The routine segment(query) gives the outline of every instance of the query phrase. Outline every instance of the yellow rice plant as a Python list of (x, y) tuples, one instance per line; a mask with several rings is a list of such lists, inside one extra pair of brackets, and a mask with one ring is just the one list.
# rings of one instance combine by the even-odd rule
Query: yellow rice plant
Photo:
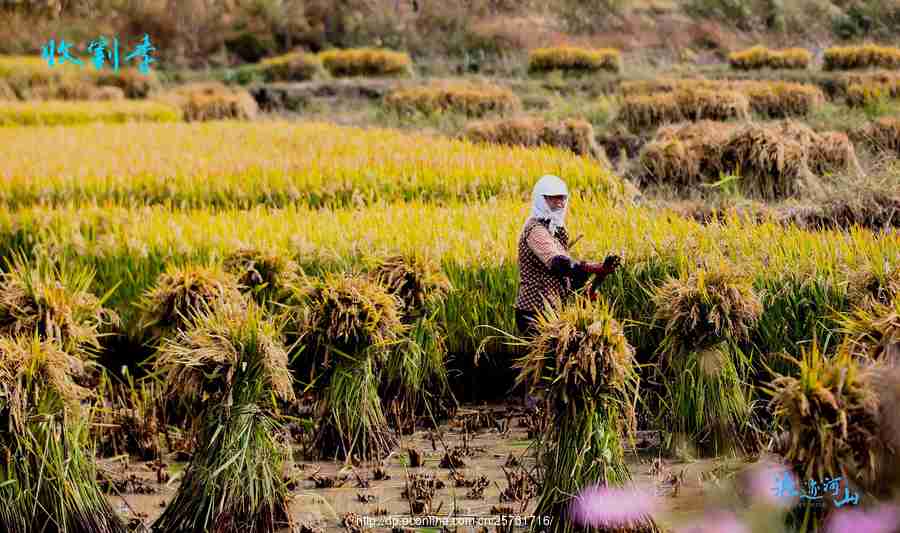
[(309, 205), (340, 204), (404, 198), (443, 199), (519, 195), (530, 191), (535, 181), (550, 169), (565, 180), (572, 191), (629, 201), (634, 191), (594, 160), (549, 147), (531, 148), (479, 145), (470, 142), (403, 133), (395, 130), (346, 128), (329, 124), (277, 122), (255, 123), (235, 123), (87, 125), (76, 132), (59, 128), (0, 128), (0, 141), (6, 154), (0, 173), (4, 186), (0, 193), (0, 203), (20, 206), (34, 203), (107, 202), (127, 204), (169, 203), (183, 207), (220, 206), (286, 205), (297, 202)]
[(737, 92), (679, 89), (672, 93), (664, 93), (624, 97), (618, 116), (634, 131), (657, 127), (663, 124), (678, 122), (685, 120), (716, 120), (745, 119), (749, 117), (749, 102), (745, 96)]
[(882, 150), (892, 152), (900, 152), (900, 122), (897, 118), (888, 116), (879, 118), (864, 125), (853, 132), (854, 138), (858, 139), (870, 146), (878, 150)]
[(32, 102), (14, 102), (0, 101), (0, 126), (51, 126), (96, 123), (157, 122), (166, 123), (180, 121), (181, 115), (178, 109), (163, 103), (144, 101), (123, 101), (108, 102), (84, 102), (62, 101)]
[(893, 47), (887, 47), (869, 44), (864, 45), (829, 48), (825, 50), (823, 69), (832, 71), (839, 70), (849, 70), (876, 67), (880, 68), (893, 69), (900, 66), (900, 49)]
[(14, 101), (18, 99), (17, 95), (6, 81), (0, 79), (0, 101)]
[(118, 72), (113, 72), (108, 65), (99, 71), (90, 65), (82, 68), (69, 64), (51, 66), (39, 56), (0, 56), (0, 79), (7, 83), (22, 99), (31, 99), (35, 96), (51, 94), (60, 99), (64, 94), (83, 94), (85, 85), (98, 86), (113, 86), (121, 89), (128, 98), (142, 98), (161, 86), (155, 72), (142, 73), (135, 68), (120, 68)]
[(203, 121), (229, 119), (248, 120), (255, 118), (258, 108), (256, 102), (248, 92), (242, 89), (234, 89), (217, 82), (201, 82), (188, 84), (160, 94), (156, 98), (162, 102), (173, 105), (180, 109), (185, 121)]
[(554, 71), (579, 72), (586, 72), (607, 71), (616, 73), (621, 71), (622, 67), (621, 53), (617, 50), (608, 48), (598, 49), (589, 49), (570, 46), (559, 46), (561, 47), (541, 48), (532, 50), (529, 55), (529, 73), (542, 73)]
[(900, 298), (895, 295), (884, 303), (874, 299), (864, 301), (863, 305), (848, 313), (841, 315), (841, 329), (845, 336), (844, 342), (841, 347), (841, 351), (870, 362), (883, 362), (894, 367), (900, 366)]
[(578, 155), (591, 156), (606, 162), (605, 152), (598, 146), (594, 137), (594, 129), (590, 123), (581, 119), (567, 119), (556, 122), (550, 122), (538, 117), (524, 117), (472, 122), (467, 125), (464, 132), (465, 137), (476, 142), (485, 142), (517, 146), (534, 147), (544, 145), (567, 149)]
[(397, 89), (386, 95), (383, 100), (386, 107), (400, 113), (419, 113), (430, 114), (448, 112), (459, 113), (471, 117), (480, 117), (490, 114), (503, 114), (520, 110), (522, 106), (519, 98), (510, 89), (487, 83), (437, 82), (429, 85)]
[(792, 48), (781, 50), (771, 50), (762, 46), (756, 46), (742, 51), (729, 54), (729, 62), (732, 67), (739, 70), (752, 70), (765, 68), (782, 69), (807, 69), (812, 59), (812, 55), (808, 50), (801, 48)]
[(354, 49), (328, 50), (320, 54), (322, 65), (332, 76), (339, 77), (367, 76), (372, 77), (392, 77), (410, 75), (412, 71), (412, 62), (408, 54), (384, 49), (361, 48)]

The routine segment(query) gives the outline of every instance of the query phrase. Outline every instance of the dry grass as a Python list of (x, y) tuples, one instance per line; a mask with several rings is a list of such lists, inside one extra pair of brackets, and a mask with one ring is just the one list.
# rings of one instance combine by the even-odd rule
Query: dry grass
[(295, 52), (275, 57), (268, 58), (260, 62), (256, 68), (267, 81), (306, 81), (314, 78), (322, 72), (322, 61), (318, 56), (302, 52)]
[(692, 90), (679, 89), (672, 93), (630, 96), (624, 98), (619, 113), (619, 119), (625, 122), (631, 130), (637, 131), (655, 128), (661, 125), (684, 121), (744, 119), (749, 118), (749, 102), (745, 96), (737, 92), (725, 91), (710, 91), (702, 89)]
[(531, 147), (544, 145), (567, 149), (578, 155), (591, 156), (606, 162), (605, 154), (595, 141), (593, 127), (589, 122), (579, 119), (568, 119), (556, 122), (552, 122), (536, 117), (516, 117), (508, 119), (472, 122), (466, 126), (464, 134), (468, 139), (478, 142), (485, 142), (515, 146)]
[(780, 69), (807, 69), (812, 59), (812, 55), (808, 50), (801, 48), (792, 48), (781, 50), (771, 50), (762, 46), (758, 46), (728, 55), (731, 67), (740, 70), (753, 70), (765, 68)]
[(574, 72), (589, 72), (605, 71), (617, 73), (621, 71), (622, 67), (621, 53), (614, 49), (590, 49), (568, 46), (534, 49), (529, 53), (529, 73), (543, 73), (555, 71)]
[(204, 121), (229, 119), (244, 120), (251, 120), (256, 117), (258, 110), (256, 102), (248, 92), (242, 89), (230, 88), (218, 82), (199, 82), (185, 85), (160, 94), (154, 97), (165, 103), (169, 103), (180, 109), (185, 121)]
[(471, 117), (480, 117), (491, 114), (503, 114), (518, 111), (522, 108), (520, 99), (510, 89), (487, 83), (467, 83), (459, 82), (451, 83), (445, 82), (396, 90), (385, 96), (384, 103), (386, 107), (400, 113), (419, 113), (430, 114), (450, 112), (462, 114)]
[(876, 67), (890, 69), (900, 67), (900, 49), (892, 47), (886, 47), (870, 44), (865, 45), (827, 48), (825, 52), (823, 70), (850, 70)]
[(320, 53), (322, 65), (332, 76), (339, 77), (367, 76), (372, 77), (393, 77), (410, 75), (412, 71), (412, 62), (408, 54), (384, 49), (362, 48), (358, 49), (332, 50)]

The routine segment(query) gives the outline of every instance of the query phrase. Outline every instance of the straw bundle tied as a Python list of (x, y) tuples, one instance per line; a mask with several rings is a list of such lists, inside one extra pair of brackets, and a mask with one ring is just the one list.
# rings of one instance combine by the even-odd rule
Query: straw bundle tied
[[(638, 378), (634, 363), (634, 350), (628, 343), (607, 302), (595, 303), (580, 297), (560, 310), (549, 308), (537, 318), (537, 334), (529, 344), (527, 354), (515, 363), (519, 373), (517, 383), (546, 392), (547, 415), (551, 419), (545, 434), (540, 437), (538, 445), (542, 475), (541, 492), (535, 514), (552, 516), (551, 532), (563, 532), (576, 530), (569, 518), (569, 511), (579, 490), (595, 484), (617, 486), (630, 480), (619, 432), (630, 434), (634, 427), (634, 404), (637, 396)], [(639, 516), (618, 531), (654, 532), (658, 529), (650, 516)]]
[(402, 322), (402, 302), (381, 286), (358, 274), (330, 274), (294, 289), (289, 308), (290, 329), (302, 351), (293, 363), (298, 373), (309, 383), (315, 383), (320, 393), (317, 410), (319, 422), (315, 438), (317, 451), (326, 456), (357, 457), (364, 460), (382, 456), (388, 452), (396, 440), (389, 430), (378, 393), (385, 367), (410, 328)]
[(685, 280), (671, 279), (659, 288), (654, 298), (656, 308), (655, 319), (664, 326), (664, 337), (657, 349), (661, 362), (660, 368), (665, 386), (664, 403), (669, 404), (661, 412), (660, 423), (672, 430), (671, 438), (688, 438), (704, 452), (718, 452), (745, 440), (739, 438), (747, 429), (751, 413), (748, 392), (743, 382), (751, 365), (739, 345), (749, 340), (751, 330), (762, 314), (762, 306), (747, 277), (724, 263), (713, 270), (697, 270)]
[(274, 532), (290, 524), (287, 500), (289, 492), (282, 478), (282, 467), (290, 457), (290, 451), (279, 426), (275, 400), (293, 401), (294, 397), (287, 353), (273, 324), (263, 319), (261, 308), (230, 303), (193, 316), (189, 329), (181, 330), (175, 338), (166, 340), (159, 350), (155, 368), (166, 375), (172, 393), (203, 401), (201, 434), (198, 447), (175, 497), (152, 528), (156, 533), (172, 533), (186, 531), (208, 531), (218, 533), (245, 531), (256, 533)]
[(227, 256), (223, 263), (224, 270), (234, 276), (242, 291), (249, 291), (260, 304), (284, 296), (289, 286), (297, 284), (302, 271), (299, 266), (287, 255), (276, 250), (270, 250), (244, 247), (237, 250)]
[(98, 488), (92, 453), (87, 440), (87, 417), (81, 416), (80, 401), (90, 396), (90, 391), (78, 385), (77, 381), (83, 377), (83, 365), (80, 359), (62, 351), (54, 341), (42, 340), (35, 337), (0, 337), (0, 452), (6, 459), (0, 470), (0, 495), (3, 504), (0, 513), (0, 530), (12, 533), (38, 531), (88, 533), (124, 533), (127, 529)]

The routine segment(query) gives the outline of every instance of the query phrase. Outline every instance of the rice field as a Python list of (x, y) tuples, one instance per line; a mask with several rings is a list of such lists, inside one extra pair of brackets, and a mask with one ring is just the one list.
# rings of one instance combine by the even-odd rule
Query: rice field
[[(682, 459), (709, 467), (694, 514), (678, 517), (678, 505), (636, 507), (624, 530), (662, 532), (744, 492), (715, 490), (744, 483), (741, 465), (769, 454), (784, 472), (806, 479), (841, 475), (871, 503), (893, 497), (891, 447), (900, 446), (890, 401), (875, 392), (898, 384), (886, 368), (898, 356), (900, 237), (895, 231), (874, 232), (859, 226), (813, 231), (783, 221), (729, 216), (707, 224), (685, 218), (673, 209), (642, 204), (636, 185), (617, 175), (584, 132), (569, 150), (531, 142), (475, 142), (430, 134), (279, 119), (102, 123), (148, 102), (54, 103), (40, 108), (59, 117), (69, 108), (98, 118), (95, 123), (23, 121), (0, 129), (0, 256), (7, 258), (0, 286), (0, 448), (22, 466), (0, 468), (0, 531), (28, 531), (31, 524), (72, 523), (71, 531), (126, 531), (125, 513), (111, 507), (116, 491), (152, 486), (166, 496), (132, 517), (155, 533), (197, 530), (270, 532), (299, 527), (355, 530), (360, 513), (444, 514), (441, 502), (496, 515), (534, 514), (554, 518), (549, 531), (571, 531), (595, 512), (573, 490), (595, 499), (638, 482), (677, 492), (692, 486), (672, 465)], [(638, 160), (663, 184), (713, 182), (721, 169), (754, 171), (763, 200), (784, 198), (782, 175), (859, 167), (846, 134), (818, 133), (794, 122), (738, 125), (701, 122), (661, 128)], [(599, 296), (541, 316), (534, 342), (518, 338), (513, 306), (518, 282), (518, 239), (534, 182), (548, 172), (562, 177), (571, 192), (567, 223), (578, 259), (620, 255), (623, 265), (596, 287)], [(748, 85), (733, 94), (745, 116), (756, 104), (802, 116), (823, 97), (815, 88)], [(759, 531), (816, 531), (835, 509), (790, 506), (761, 497), (770, 512), (757, 513)], [(527, 392), (524, 411), (493, 418), (459, 403), (510, 400)], [(654, 96), (639, 96), (641, 124), (654, 125)], [(0, 122), (5, 108), (39, 115), (30, 102), (0, 103)], [(394, 474), (394, 496), (368, 487)], [(49, 435), (64, 436), (44, 455), (35, 443)], [(353, 506), (336, 489), (359, 488)], [(125, 477), (112, 464), (130, 455)], [(57, 473), (50, 486), (41, 478), (42, 467)], [(891, 122), (874, 122), (890, 137)]]

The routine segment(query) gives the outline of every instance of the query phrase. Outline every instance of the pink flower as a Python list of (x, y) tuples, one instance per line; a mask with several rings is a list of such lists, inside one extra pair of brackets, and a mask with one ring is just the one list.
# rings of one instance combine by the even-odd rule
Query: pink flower
[(893, 506), (882, 505), (870, 510), (856, 509), (845, 509), (836, 511), (826, 522), (825, 533), (842, 533), (846, 532), (861, 533), (894, 533), (900, 521), (900, 508)]
[(751, 533), (750, 528), (741, 522), (734, 513), (723, 511), (715, 511), (706, 514), (702, 520), (685, 528), (676, 529), (676, 533)]
[(784, 509), (794, 508), (799, 502), (799, 495), (802, 490), (798, 478), (790, 469), (783, 465), (772, 461), (760, 461), (743, 473), (742, 477), (744, 489), (752, 502)]
[(647, 518), (658, 509), (658, 503), (655, 497), (649, 492), (632, 488), (592, 486), (585, 489), (575, 498), (570, 509), (570, 515), (575, 522), (583, 526), (606, 527), (625, 527)]

